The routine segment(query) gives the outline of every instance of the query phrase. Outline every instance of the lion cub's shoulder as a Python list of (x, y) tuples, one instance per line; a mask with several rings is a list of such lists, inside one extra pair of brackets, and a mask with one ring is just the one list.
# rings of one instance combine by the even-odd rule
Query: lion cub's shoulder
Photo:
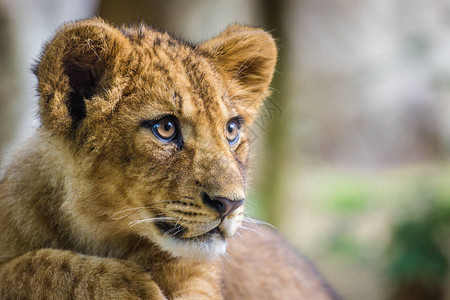
[(338, 296), (319, 273), (313, 264), (274, 230), (262, 225), (245, 225), (251, 230), (240, 230), (236, 239), (232, 240), (228, 248), (230, 259), (224, 261), (223, 275), (224, 279), (223, 293), (225, 299), (289, 299), (340, 300)]

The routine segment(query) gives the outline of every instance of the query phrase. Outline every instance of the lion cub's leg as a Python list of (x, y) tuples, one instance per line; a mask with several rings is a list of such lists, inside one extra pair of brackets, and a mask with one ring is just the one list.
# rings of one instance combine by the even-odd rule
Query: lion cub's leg
[(75, 254), (73, 252), (49, 249), (45, 249), (26, 253), (19, 257), (15, 258), (0, 266), (0, 299), (153, 299), (165, 299), (160, 289), (144, 270), (134, 263), (118, 259), (93, 257)]
[(223, 298), (221, 291), (220, 281), (215, 278), (210, 278), (209, 274), (202, 274), (179, 284), (176, 292), (172, 292), (170, 299), (177, 300), (222, 300)]
[(168, 298), (172, 300), (222, 300), (222, 282), (218, 266), (216, 262), (206, 262), (202, 263), (194, 262), (175, 262), (166, 264), (163, 270), (159, 270), (153, 274), (158, 275), (155, 280)]
[(220, 287), (216, 286), (210, 282), (205, 280), (201, 278), (197, 278), (189, 282), (189, 287), (187, 284), (184, 289), (181, 289), (175, 293), (172, 294), (173, 298), (170, 299), (177, 300), (222, 300), (223, 298)]

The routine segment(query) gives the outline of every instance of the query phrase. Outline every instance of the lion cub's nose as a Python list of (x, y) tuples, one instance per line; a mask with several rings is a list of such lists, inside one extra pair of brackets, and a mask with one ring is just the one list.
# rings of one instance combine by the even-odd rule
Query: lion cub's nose
[(240, 206), (244, 203), (244, 199), (240, 200), (231, 200), (227, 198), (221, 197), (215, 197), (211, 198), (207, 193), (203, 192), (202, 199), (205, 204), (210, 207), (214, 209), (219, 213), (221, 218), (223, 219), (224, 218), (230, 214)]

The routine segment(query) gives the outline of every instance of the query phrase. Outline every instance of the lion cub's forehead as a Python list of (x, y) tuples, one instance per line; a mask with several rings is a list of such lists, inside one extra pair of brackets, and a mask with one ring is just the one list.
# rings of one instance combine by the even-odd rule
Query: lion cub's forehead
[(137, 59), (138, 79), (135, 83), (138, 96), (146, 105), (147, 114), (158, 115), (169, 113), (192, 122), (198, 121), (200, 115), (207, 117), (213, 123), (221, 123), (235, 114), (234, 108), (228, 99), (226, 83), (217, 71), (209, 58), (204, 54), (197, 50), (195, 46), (178, 40), (165, 33), (149, 30), (139, 38), (135, 35), (130, 39), (136, 43), (135, 54)]

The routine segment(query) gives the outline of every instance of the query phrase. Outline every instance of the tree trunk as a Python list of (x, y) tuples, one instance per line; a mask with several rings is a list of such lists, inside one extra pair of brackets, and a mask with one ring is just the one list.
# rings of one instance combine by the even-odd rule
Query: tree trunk
[(286, 116), (282, 116), (283, 110), (287, 107), (285, 83), (283, 77), (285, 70), (286, 43), (284, 41), (285, 28), (283, 23), (284, 11), (287, 1), (283, 0), (276, 1), (268, 0), (260, 0), (262, 11), (264, 17), (265, 29), (273, 35), (277, 42), (279, 52), (277, 66), (271, 86), (273, 91), (271, 97), (266, 100), (265, 107), (266, 111), (262, 111), (260, 122), (256, 124), (262, 126), (265, 134), (262, 144), (262, 159), (258, 159), (262, 166), (259, 179), (256, 185), (256, 200), (261, 207), (262, 218), (275, 225), (279, 224), (283, 199), (283, 173), (286, 154), (286, 141), (287, 123)]

